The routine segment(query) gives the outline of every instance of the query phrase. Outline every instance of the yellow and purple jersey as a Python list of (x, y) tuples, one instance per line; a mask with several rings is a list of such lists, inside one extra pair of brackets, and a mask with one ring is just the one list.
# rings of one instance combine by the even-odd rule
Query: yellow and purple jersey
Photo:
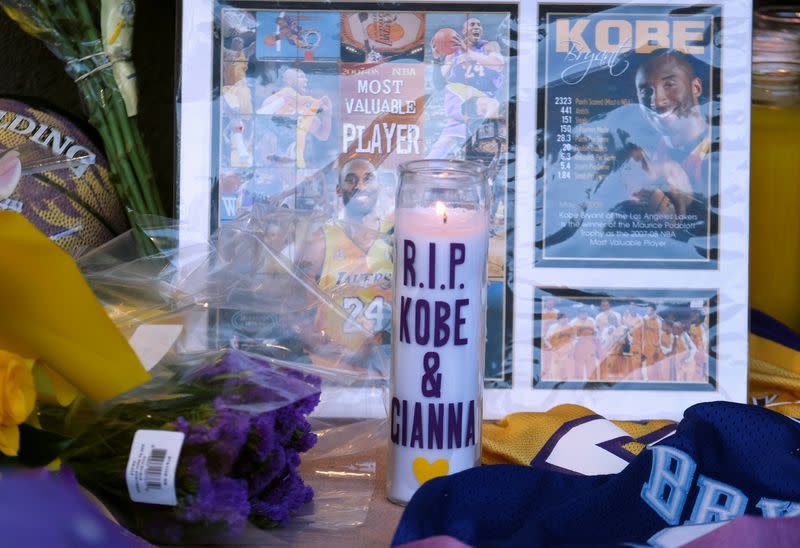
[[(479, 90), (488, 96), (493, 97), (503, 84), (503, 72), (485, 66), (473, 60), (468, 60), (465, 62), (458, 63), (458, 58), (468, 54), (462, 50), (458, 50), (452, 55), (451, 60), (454, 64), (447, 79), (450, 84), (463, 84)], [(481, 41), (479, 44), (470, 46), (470, 50), (483, 54), (487, 54), (488, 41)]]
[(318, 286), (345, 311), (320, 307), (316, 320), (317, 329), (334, 342), (349, 349), (355, 350), (362, 346), (369, 334), (376, 335), (389, 327), (391, 321), (392, 277), (392, 248), (383, 238), (376, 239), (366, 251), (357, 246), (348, 236), (340, 225), (330, 224), (323, 227), (325, 242), (325, 255)]

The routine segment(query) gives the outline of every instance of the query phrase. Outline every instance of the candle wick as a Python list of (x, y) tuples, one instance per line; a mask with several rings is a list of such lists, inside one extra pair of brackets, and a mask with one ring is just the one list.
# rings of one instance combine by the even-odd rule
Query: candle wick
[(446, 224), (447, 222), (447, 215), (446, 211), (443, 215), (443, 223)]

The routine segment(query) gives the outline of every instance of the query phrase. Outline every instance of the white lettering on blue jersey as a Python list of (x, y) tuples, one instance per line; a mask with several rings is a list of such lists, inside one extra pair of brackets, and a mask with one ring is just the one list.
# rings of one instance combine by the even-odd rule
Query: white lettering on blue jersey
[(771, 499), (762, 497), (755, 506), (761, 509), (763, 516), (767, 518), (790, 517), (800, 516), (800, 503)]
[(690, 517), (685, 524), (698, 524), (727, 521), (744, 514), (748, 499), (742, 491), (727, 484), (699, 474), (697, 482), (700, 490)]
[(663, 445), (646, 448), (654, 453), (649, 480), (642, 486), (641, 497), (646, 503), (670, 525), (677, 525), (691, 486), (696, 464), (694, 460), (686, 453), (670, 446)]

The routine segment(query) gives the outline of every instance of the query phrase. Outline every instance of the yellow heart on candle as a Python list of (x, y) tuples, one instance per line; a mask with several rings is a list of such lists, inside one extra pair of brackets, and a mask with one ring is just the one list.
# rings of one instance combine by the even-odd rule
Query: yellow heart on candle
[(449, 462), (445, 459), (439, 459), (431, 463), (423, 457), (418, 457), (413, 462), (413, 468), (414, 474), (420, 485), (433, 478), (447, 475), (449, 470)]

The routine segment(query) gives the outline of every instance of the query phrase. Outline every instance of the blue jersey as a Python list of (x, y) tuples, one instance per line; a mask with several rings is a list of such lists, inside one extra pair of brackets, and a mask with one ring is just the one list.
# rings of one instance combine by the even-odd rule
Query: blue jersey
[[(800, 425), (794, 419), (756, 406), (722, 402), (698, 404), (688, 409), (674, 434), (645, 448), (626, 465), (623, 457), (620, 472), (603, 475), (583, 475), (564, 471), (548, 462), (525, 465), (502, 464), (478, 467), (450, 476), (434, 478), (422, 485), (408, 504), (396, 532), (394, 545), (446, 534), (470, 545), (534, 546), (636, 543), (658, 543), (675, 533), (685, 533), (687, 526), (711, 526), (746, 514), (771, 518), (800, 516)], [(626, 455), (619, 443), (629, 440), (622, 431), (619, 438), (601, 443), (590, 439), (594, 454)]]
[[(452, 54), (451, 60), (454, 64), (447, 79), (449, 83), (458, 83), (467, 85), (484, 92), (487, 96), (494, 97), (495, 93), (499, 90), (503, 82), (503, 72), (488, 68), (472, 60), (465, 62), (456, 64), (459, 57), (466, 55), (464, 51), (458, 50)], [(482, 41), (476, 46), (470, 46), (470, 50), (484, 54), (487, 54), (486, 46), (488, 45), (488, 41)]]

